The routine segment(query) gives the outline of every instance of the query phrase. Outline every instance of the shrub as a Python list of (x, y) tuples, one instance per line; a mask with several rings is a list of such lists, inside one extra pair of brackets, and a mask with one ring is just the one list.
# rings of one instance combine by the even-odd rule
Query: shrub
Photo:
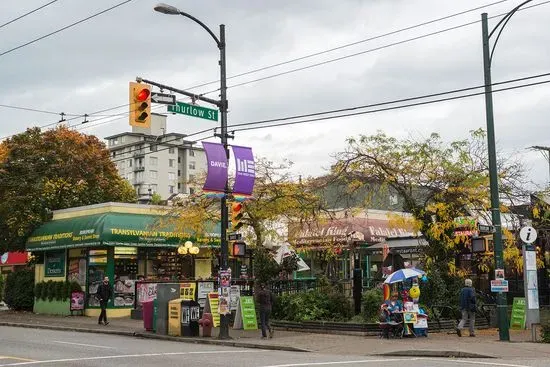
[(545, 324), (547, 325), (542, 325), (541, 330), (541, 334), (542, 342), (545, 343), (550, 343), (550, 324)]
[(368, 322), (378, 322), (378, 318), (380, 306), (383, 302), (383, 293), (381, 289), (377, 288), (373, 288), (366, 291), (362, 294), (362, 312), (364, 319)]
[(350, 303), (343, 294), (333, 289), (323, 291), (315, 290), (293, 294), (287, 294), (277, 297), (273, 311), (273, 318), (281, 320), (300, 322), (305, 321), (344, 321), (349, 320), (352, 315), (352, 308)]
[(7, 277), (5, 287), (5, 302), (11, 310), (32, 310), (34, 303), (34, 271), (30, 269), (23, 269), (10, 273)]
[(4, 297), (4, 278), (0, 273), (0, 302), (3, 301)]
[(51, 281), (37, 283), (35, 287), (35, 294), (37, 299), (52, 301), (54, 300), (59, 301), (64, 301), (70, 298), (72, 291), (81, 291), (82, 289), (78, 283), (73, 281), (69, 282), (65, 281)]

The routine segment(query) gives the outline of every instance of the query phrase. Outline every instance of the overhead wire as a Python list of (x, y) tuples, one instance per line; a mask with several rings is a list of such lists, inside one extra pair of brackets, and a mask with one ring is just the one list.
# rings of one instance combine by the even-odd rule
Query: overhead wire
[(113, 6), (96, 13), (80, 20), (63, 27), (40, 37), (34, 39), (25, 43), (2, 52), (0, 52), (0, 57), (32, 44), (49, 37), (56, 34), (80, 24), (96, 17), (103, 14), (113, 10), (134, 0), (126, 0)]
[[(227, 88), (232, 88), (249, 84), (304, 70), (368, 53), (398, 45), (420, 39), (479, 23), (479, 20), (452, 27), (404, 40), (392, 43), (375, 48), (344, 56), (299, 68), (244, 82), (229, 86)], [(507, 0), (503, 0), (482, 6), (470, 9), (443, 17), (432, 20), (377, 36), (347, 44), (334, 48), (339, 49), (370, 40), (380, 38), (424, 25), (447, 19), (486, 7), (492, 6)], [(88, 114), (89, 116), (128, 106), (130, 104), (124, 104)], [(550, 3), (550, 0), (524, 7), (520, 11), (525, 10)], [(313, 57), (313, 54), (282, 62), (282, 64), (287, 64), (304, 58)], [(214, 81), (193, 86), (185, 89), (190, 90), (206, 85), (215, 83)], [(123, 115), (128, 115), (132, 111), (113, 115), (105, 115), (104, 118), (115, 117)], [(105, 121), (95, 125), (89, 125), (89, 127), (97, 126), (119, 120), (114, 118), (113, 120)], [(202, 93), (199, 95), (207, 95), (219, 91), (219, 87), (217, 89)], [(264, 70), (278, 65), (278, 63), (258, 69), (258, 71)], [(502, 13), (488, 18), (491, 19), (501, 17), (508, 13)], [(233, 77), (250, 74), (257, 71), (252, 71), (239, 74)], [(159, 109), (165, 107), (161, 105), (152, 108)], [(330, 52), (330, 50), (318, 52), (320, 54)], [(69, 120), (74, 120), (85, 115), (83, 115)], [(49, 126), (56, 124), (52, 122)]]
[(57, 2), (59, 0), (53, 0), (45, 4), (19, 16), (9, 21), (2, 24), (0, 24), (0, 29), (21, 19), (38, 11), (52, 4)]

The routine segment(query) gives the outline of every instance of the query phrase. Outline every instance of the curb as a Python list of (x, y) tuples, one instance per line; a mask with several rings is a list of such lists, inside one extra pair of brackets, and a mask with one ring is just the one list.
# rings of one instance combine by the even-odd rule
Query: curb
[(253, 349), (274, 350), (297, 352), (310, 352), (310, 350), (288, 346), (240, 342), (229, 340), (222, 340), (212, 339), (177, 337), (165, 335), (159, 335), (151, 333), (145, 333), (116, 330), (103, 330), (84, 328), (61, 326), (38, 324), (31, 324), (8, 322), (0, 321), (0, 326), (53, 330), (103, 334), (133, 337), (148, 339), (171, 341), (195, 344), (214, 345)]
[(447, 358), (472, 358), (489, 359), (498, 358), (493, 356), (481, 354), (467, 352), (446, 350), (418, 350), (413, 350), (395, 351), (376, 354), (371, 354), (374, 356), (393, 356), (420, 357), (424, 357)]

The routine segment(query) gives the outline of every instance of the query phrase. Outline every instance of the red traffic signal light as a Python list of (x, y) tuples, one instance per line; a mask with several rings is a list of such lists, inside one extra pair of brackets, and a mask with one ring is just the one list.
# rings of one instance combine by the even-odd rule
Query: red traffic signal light
[(130, 82), (129, 99), (129, 105), (130, 109), (129, 114), (129, 121), (131, 126), (136, 126), (148, 128), (151, 122), (151, 88), (149, 85), (140, 83)]
[(233, 202), (231, 208), (231, 228), (233, 231), (237, 231), (244, 224), (241, 222), (242, 216), (243, 218), (243, 213), (241, 212), (243, 208), (243, 204), (238, 202)]

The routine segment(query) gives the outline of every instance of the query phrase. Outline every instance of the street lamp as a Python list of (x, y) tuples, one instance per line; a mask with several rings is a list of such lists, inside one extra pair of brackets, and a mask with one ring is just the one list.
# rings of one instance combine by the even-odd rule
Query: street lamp
[[(191, 15), (181, 11), (177, 7), (161, 3), (154, 7), (155, 11), (165, 14), (174, 15), (181, 15), (192, 20), (206, 30), (214, 40), (220, 52), (220, 58), (219, 62), (220, 68), (220, 99), (218, 106), (220, 110), (221, 120), (221, 134), (214, 134), (219, 137), (226, 153), (227, 160), (229, 158), (229, 153), (227, 141), (228, 137), (227, 130), (227, 113), (228, 109), (226, 75), (226, 59), (225, 52), (226, 48), (225, 37), (225, 24), (219, 25), (219, 38), (202, 22)], [(221, 262), (220, 270), (227, 270), (228, 266), (228, 250), (227, 233), (228, 213), (227, 200), (226, 195), (230, 192), (226, 181), (225, 194), (221, 200)], [(221, 315), (219, 339), (229, 339), (229, 315)]]
[[(512, 16), (518, 9), (533, 0), (527, 0), (510, 11), (493, 29), (489, 34), (488, 28), (488, 18), (487, 13), (482, 13), (482, 32), (483, 50), (485, 95), (488, 149), (490, 192), (492, 219), (493, 225), (495, 229), (494, 236), (494, 246), (495, 268), (500, 269), (504, 268), (503, 254), (502, 235), (499, 194), (497, 165), (495, 143), (495, 136), (492, 92), (491, 69), (491, 63), (497, 42), (504, 28)], [(499, 333), (500, 341), (507, 341), (510, 339), (507, 318), (507, 304), (505, 295), (499, 291), (497, 298), (497, 310)], [(490, 38), (500, 26), (502, 26), (499, 31), (495, 40), (492, 50), (490, 50)]]

